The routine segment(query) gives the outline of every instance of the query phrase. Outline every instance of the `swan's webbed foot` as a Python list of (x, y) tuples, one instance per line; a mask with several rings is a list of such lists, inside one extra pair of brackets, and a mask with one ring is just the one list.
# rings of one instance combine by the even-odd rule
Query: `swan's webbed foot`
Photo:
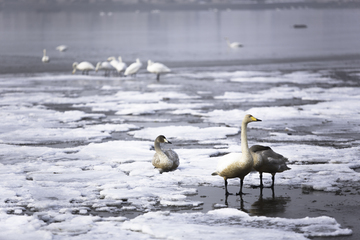
[(249, 193), (239, 192), (235, 194), (238, 196), (248, 195), (247, 194)]
[(226, 197), (230, 195), (234, 195), (235, 194), (228, 192), (226, 189), (225, 194)]

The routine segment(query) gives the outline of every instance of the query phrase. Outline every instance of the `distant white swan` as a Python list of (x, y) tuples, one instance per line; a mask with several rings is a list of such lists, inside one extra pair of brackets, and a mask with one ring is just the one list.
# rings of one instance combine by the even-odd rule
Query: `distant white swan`
[(49, 55), (48, 57), (46, 54), (46, 49), (43, 49), (43, 53), (42, 62), (47, 63), (50, 61)]
[(168, 68), (168, 67), (161, 63), (153, 62), (150, 60), (148, 60), (147, 72), (148, 71), (152, 73), (155, 73), (157, 76), (157, 81), (161, 80), (160, 79), (160, 74), (163, 73), (167, 73), (172, 71)]
[(155, 150), (156, 152), (153, 157), (152, 163), (155, 168), (159, 169), (160, 173), (175, 170), (179, 165), (179, 158), (176, 152), (172, 150), (167, 150), (163, 151), (160, 146), (160, 143), (167, 143), (171, 144), (171, 142), (167, 140), (165, 136), (161, 135), (155, 139), (154, 144)]
[(137, 61), (133, 63), (128, 67), (127, 67), (124, 74), (125, 76), (132, 75), (136, 75), (136, 74), (140, 69), (142, 67), (142, 63), (140, 61), (138, 57), (136, 60)]
[(252, 170), (254, 162), (248, 146), (247, 135), (247, 124), (251, 122), (260, 121), (262, 120), (256, 118), (249, 114), (247, 114), (244, 118), (242, 122), (241, 131), (241, 149), (242, 153), (231, 153), (227, 154), (220, 158), (217, 166), (217, 170), (211, 175), (218, 175), (224, 178), (225, 184), (225, 194), (229, 195), (227, 188), (227, 179), (232, 178), (240, 178), (240, 190), (238, 194), (240, 195), (242, 194), (243, 180), (246, 175)]
[(98, 62), (95, 68), (95, 71), (98, 72), (99, 70), (103, 70), (104, 71), (104, 75), (106, 76), (110, 76), (110, 71), (114, 69), (112, 65), (108, 62), (106, 61), (104, 62)]
[(69, 48), (65, 45), (60, 45), (56, 47), (56, 51), (57, 50), (61, 52), (64, 52)]
[(244, 46), (240, 43), (238, 42), (233, 42), (231, 43), (228, 38), (225, 38), (226, 41), (228, 46), (233, 49), (235, 49), (243, 47)]
[(273, 151), (270, 147), (266, 146), (259, 145), (255, 145), (250, 148), (250, 152), (252, 155), (254, 161), (254, 165), (253, 168), (260, 173), (260, 187), (263, 188), (262, 175), (263, 172), (270, 173), (272, 174), (272, 183), (271, 188), (274, 188), (275, 174), (278, 172), (282, 172), (291, 169), (285, 163), (289, 160), (288, 159), (284, 157), (284, 156)]
[(78, 70), (82, 71), (82, 74), (84, 74), (88, 75), (90, 70), (91, 71), (95, 69), (95, 68), (92, 64), (86, 61), (84, 61), (79, 64), (78, 62), (74, 62), (72, 66), (73, 66), (73, 72), (72, 72), (73, 74)]
[(115, 57), (110, 57), (107, 59), (110, 63), (116, 70), (119, 74), (120, 74), (125, 71), (125, 70), (127, 66), (127, 64), (123, 62), (121, 56), (119, 56), (117, 61)]

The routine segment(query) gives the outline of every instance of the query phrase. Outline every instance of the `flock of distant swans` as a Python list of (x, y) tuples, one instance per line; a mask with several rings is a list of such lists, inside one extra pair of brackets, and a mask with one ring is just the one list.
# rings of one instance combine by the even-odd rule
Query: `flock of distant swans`
[[(104, 71), (105, 76), (110, 76), (111, 71), (116, 71), (117, 74), (121, 76), (136, 76), (137, 72), (141, 69), (142, 65), (141, 61), (137, 57), (136, 61), (128, 66), (122, 59), (120, 56), (117, 58), (112, 56), (107, 59), (107, 61), (99, 62), (95, 66), (91, 63), (87, 61), (79, 62), (81, 63), (75, 62), (72, 64), (73, 69), (72, 73), (74, 74), (77, 70), (81, 71), (83, 75), (88, 75), (90, 70), (96, 72), (100, 71)], [(148, 60), (147, 71), (156, 74), (157, 81), (161, 80), (159, 75), (171, 72), (171, 69), (161, 63)], [(236, 42), (230, 42), (227, 37), (225, 39), (227, 44), (230, 48), (235, 49), (243, 47), (242, 43)], [(43, 51), (42, 63), (50, 63), (50, 57), (46, 55), (46, 48)], [(65, 45), (60, 45), (55, 48), (59, 51), (64, 53), (69, 48)]]
[[(125, 62), (123, 62), (121, 57), (116, 58), (112, 56), (107, 59), (107, 61), (99, 62), (95, 66), (91, 63), (87, 61), (79, 62), (81, 63), (75, 62), (72, 64), (73, 69), (72, 73), (74, 74), (77, 70), (82, 71), (82, 74), (88, 75), (90, 70), (96, 72), (100, 71), (104, 71), (105, 76), (109, 76), (112, 71), (116, 71), (118, 75), (123, 76), (135, 76), (142, 66), (141, 60), (137, 58), (136, 61), (128, 66)], [(161, 80), (160, 79), (160, 74), (168, 73), (171, 72), (171, 69), (161, 63), (155, 62), (148, 60), (148, 64), (147, 69), (148, 72), (156, 74), (157, 81)], [(46, 48), (43, 51), (42, 63), (46, 63), (50, 62), (50, 58), (46, 54)], [(64, 52), (69, 48), (65, 45), (61, 45), (55, 48), (60, 52)]]

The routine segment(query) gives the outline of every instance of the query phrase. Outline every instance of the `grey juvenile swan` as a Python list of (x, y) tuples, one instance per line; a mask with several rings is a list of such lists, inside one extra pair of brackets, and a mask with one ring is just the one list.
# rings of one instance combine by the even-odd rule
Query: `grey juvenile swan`
[(230, 153), (225, 155), (220, 159), (218, 163), (216, 172), (212, 173), (212, 175), (218, 175), (224, 178), (225, 184), (225, 194), (229, 195), (227, 188), (227, 179), (232, 178), (240, 178), (240, 190), (238, 194), (242, 194), (243, 178), (252, 170), (253, 166), (253, 159), (248, 146), (247, 137), (247, 124), (251, 122), (260, 121), (262, 120), (256, 118), (249, 114), (247, 114), (244, 118), (242, 122), (241, 133), (241, 149), (242, 153)]
[(160, 146), (160, 143), (167, 143), (171, 144), (171, 142), (167, 140), (165, 136), (161, 135), (160, 135), (155, 139), (154, 144), (155, 150), (156, 152), (153, 157), (152, 163), (155, 168), (159, 169), (160, 173), (175, 170), (179, 165), (179, 158), (176, 152), (172, 150), (167, 150), (163, 151)]
[(285, 164), (288, 160), (287, 158), (273, 151), (270, 147), (266, 146), (259, 145), (255, 145), (250, 148), (250, 152), (252, 156), (254, 161), (254, 165), (253, 168), (260, 173), (260, 187), (263, 188), (262, 175), (263, 172), (270, 173), (272, 174), (272, 183), (271, 188), (274, 188), (275, 174), (278, 172), (282, 172), (291, 169)]

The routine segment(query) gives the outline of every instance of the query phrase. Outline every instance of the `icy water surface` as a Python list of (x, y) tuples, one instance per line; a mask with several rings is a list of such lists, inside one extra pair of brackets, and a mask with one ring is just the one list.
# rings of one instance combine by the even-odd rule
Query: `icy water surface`
[[(1, 120), (0, 145), (1, 165), (0, 228), (10, 239), (17, 238), (20, 230), (22, 239), (109, 239), (190, 238), (195, 239), (236, 238), (240, 235), (247, 239), (255, 239), (265, 235), (270, 239), (303, 239), (315, 237), (336, 236), (340, 239), (355, 239), (358, 224), (348, 219), (358, 220), (348, 208), (358, 210), (359, 202), (359, 117), (359, 84), (360, 72), (356, 69), (284, 70), (237, 70), (219, 67), (215, 70), (208, 68), (177, 69), (157, 82), (152, 74), (140, 73), (136, 78), (104, 77), (97, 73), (89, 76), (62, 74), (4, 75), (0, 78), (1, 91)], [(230, 152), (240, 152), (240, 124), (245, 113), (250, 113), (264, 121), (248, 124), (249, 145), (258, 144), (268, 145), (288, 158), (290, 170), (276, 175), (276, 186), (274, 194), (267, 187), (260, 196), (260, 190), (252, 188), (260, 183), (258, 173), (252, 172), (245, 179), (245, 195), (241, 198), (232, 194), (225, 200), (222, 177), (211, 176), (221, 155)], [(180, 167), (175, 171), (161, 174), (151, 166), (153, 140), (161, 133), (174, 143), (170, 146), (180, 157)], [(239, 180), (229, 180), (230, 192), (238, 192)], [(271, 182), (270, 174), (265, 174), (264, 183), (268, 187)]]

